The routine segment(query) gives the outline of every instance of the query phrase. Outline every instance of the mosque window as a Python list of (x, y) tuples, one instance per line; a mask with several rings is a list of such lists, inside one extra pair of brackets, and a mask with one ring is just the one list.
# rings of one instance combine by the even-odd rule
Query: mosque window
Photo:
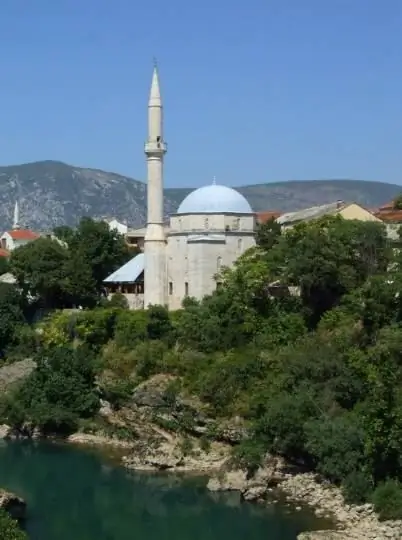
[(185, 257), (185, 273), (188, 273), (188, 257)]
[(189, 294), (189, 286), (188, 282), (185, 282), (185, 296), (187, 297)]
[(237, 243), (238, 245), (238, 250), (241, 251), (242, 249), (242, 239), (238, 239)]
[(217, 269), (219, 272), (222, 266), (222, 257), (219, 256), (217, 259)]
[(205, 229), (208, 229), (209, 227), (209, 219), (207, 218), (205, 218), (204, 223)]
[(183, 229), (182, 228), (182, 221), (180, 218), (178, 222), (179, 226), (179, 230)]
[(169, 295), (172, 295), (173, 293), (173, 282), (169, 282)]

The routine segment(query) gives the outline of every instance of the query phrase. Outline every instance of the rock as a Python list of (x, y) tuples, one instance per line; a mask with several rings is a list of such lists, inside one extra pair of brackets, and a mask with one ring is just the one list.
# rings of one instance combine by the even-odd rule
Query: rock
[(0, 489), (0, 507), (6, 511), (10, 514), (12, 518), (17, 519), (24, 519), (26, 514), (26, 503), (23, 499), (16, 495), (12, 493), (5, 490)]
[(113, 413), (113, 411), (111, 405), (108, 401), (100, 399), (100, 404), (99, 415), (106, 418), (110, 417)]
[(25, 378), (30, 375), (35, 368), (36, 364), (33, 360), (29, 359), (25, 359), (14, 363), (9, 365), (6, 365), (0, 368), (0, 392), (3, 392), (7, 390), (20, 380)]
[(263, 485), (259, 485), (259, 486), (250, 487), (243, 492), (243, 499), (247, 501), (255, 501), (261, 499), (265, 496), (267, 491), (267, 487)]
[(0, 439), (5, 439), (9, 438), (12, 433), (12, 428), (9, 426), (5, 424), (1, 424), (3, 425), (0, 425)]
[(134, 390), (132, 394), (132, 402), (136, 405), (142, 407), (160, 408), (168, 406), (168, 399), (166, 395), (166, 391), (169, 385), (176, 378), (169, 375), (159, 374), (138, 385)]
[(214, 492), (219, 491), (238, 491), (243, 492), (247, 489), (248, 485), (247, 475), (246, 471), (240, 470), (234, 470), (232, 471), (228, 471), (215, 477), (210, 479), (207, 485), (207, 489)]

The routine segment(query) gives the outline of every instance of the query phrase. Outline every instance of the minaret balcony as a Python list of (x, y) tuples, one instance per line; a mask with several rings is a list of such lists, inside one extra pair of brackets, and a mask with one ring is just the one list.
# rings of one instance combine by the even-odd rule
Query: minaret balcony
[(145, 153), (148, 154), (163, 154), (167, 152), (167, 145), (168, 144), (163, 141), (147, 141), (144, 146)]

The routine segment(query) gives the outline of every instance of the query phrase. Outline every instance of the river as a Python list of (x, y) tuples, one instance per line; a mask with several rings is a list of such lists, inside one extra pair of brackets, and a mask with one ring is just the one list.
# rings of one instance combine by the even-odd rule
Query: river
[(266, 508), (258, 505), (241, 503), (238, 494), (213, 494), (208, 492), (202, 479), (186, 478), (164, 474), (142, 474), (128, 471), (96, 452), (70, 446), (49, 443), (9, 442), (0, 441), (0, 486), (10, 490), (23, 497), (28, 503), (28, 514), (25, 526), (31, 540), (224, 540), (295, 540), (298, 533), (306, 529), (319, 527), (317, 520), (308, 512), (292, 510), (284, 505), (272, 505)]

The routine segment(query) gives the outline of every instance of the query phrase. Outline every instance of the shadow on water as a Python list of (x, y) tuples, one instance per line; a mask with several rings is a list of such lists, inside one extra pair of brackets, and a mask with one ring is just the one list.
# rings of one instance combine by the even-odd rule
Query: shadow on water
[(226, 537), (235, 540), (295, 540), (298, 532), (319, 527), (319, 523), (310, 513), (290, 511), (282, 505), (272, 505), (267, 508), (261, 506), (241, 503), (239, 495), (235, 493), (223, 494), (210, 493), (205, 490), (205, 483), (202, 479), (186, 478), (164, 474), (149, 474), (133, 473), (104, 460), (96, 453), (68, 446), (48, 443), (12, 442), (7, 443), (1, 442), (0, 447), (0, 485), (16, 493), (26, 499), (28, 506), (26, 528), (31, 540), (129, 540), (137, 539), (156, 540), (221, 540)]

